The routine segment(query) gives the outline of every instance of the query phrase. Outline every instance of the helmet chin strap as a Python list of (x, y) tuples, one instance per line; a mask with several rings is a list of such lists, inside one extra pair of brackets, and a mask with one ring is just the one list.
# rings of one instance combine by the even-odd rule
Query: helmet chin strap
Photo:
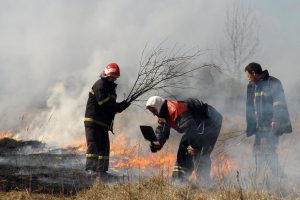
[(113, 82), (117, 80), (117, 78), (113, 77), (107, 77), (107, 79), (108, 81)]

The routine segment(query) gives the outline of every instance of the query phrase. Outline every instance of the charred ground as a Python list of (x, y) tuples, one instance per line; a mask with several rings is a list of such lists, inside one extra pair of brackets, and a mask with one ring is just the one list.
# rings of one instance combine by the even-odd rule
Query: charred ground
[(86, 175), (82, 163), (85, 156), (62, 149), (54, 149), (48, 148), (45, 144), (38, 141), (20, 141), (9, 138), (4, 138), (0, 140), (0, 191), (20, 190), (27, 189), (34, 192), (59, 193), (72, 194), (83, 188), (90, 186), (92, 182), (91, 178)]

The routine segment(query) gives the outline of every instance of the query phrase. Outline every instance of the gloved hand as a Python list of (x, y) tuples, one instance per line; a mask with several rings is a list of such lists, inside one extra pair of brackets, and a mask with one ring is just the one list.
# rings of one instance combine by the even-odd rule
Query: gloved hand
[(162, 145), (158, 142), (151, 142), (150, 145), (150, 149), (152, 153), (156, 153), (158, 151), (162, 149)]
[(196, 150), (190, 145), (189, 145), (186, 150), (187, 150), (187, 154), (190, 156), (194, 156), (196, 154)]
[(122, 112), (123, 111), (130, 106), (131, 103), (126, 101), (126, 100), (121, 101), (123, 102), (118, 103), (119, 108), (119, 112)]

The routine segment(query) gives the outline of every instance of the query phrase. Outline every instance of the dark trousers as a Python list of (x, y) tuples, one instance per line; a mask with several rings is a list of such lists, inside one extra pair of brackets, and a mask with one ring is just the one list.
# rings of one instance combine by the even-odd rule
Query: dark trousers
[[(222, 120), (222, 116), (214, 108), (210, 108), (210, 113), (211, 115), (209, 119), (203, 122), (204, 128), (200, 127), (199, 134), (194, 134), (192, 138), (187, 136), (188, 135), (183, 135), (180, 142), (177, 154), (177, 158), (172, 177), (175, 179), (177, 178), (181, 179), (185, 179), (190, 176), (193, 170), (195, 170), (196, 174), (198, 180), (209, 180), (210, 178), (211, 164), (211, 160), (210, 155), (213, 149), (219, 135), (221, 128)], [(193, 155), (190, 155), (187, 150), (188, 146), (191, 146), (195, 150)]]
[(109, 162), (110, 144), (108, 130), (104, 128), (100, 127), (85, 127), (86, 137), (87, 146), (86, 159), (86, 170), (91, 170), (96, 171), (101, 173), (107, 171), (109, 166)]
[(256, 132), (254, 145), (253, 146), (253, 153), (255, 161), (256, 167), (256, 172), (260, 173), (264, 175), (265, 174), (269, 171), (271, 172), (271, 175), (276, 176), (281, 175), (282, 171), (279, 164), (278, 158), (277, 149), (279, 142), (279, 136), (275, 131), (269, 130), (258, 130), (260, 131)]

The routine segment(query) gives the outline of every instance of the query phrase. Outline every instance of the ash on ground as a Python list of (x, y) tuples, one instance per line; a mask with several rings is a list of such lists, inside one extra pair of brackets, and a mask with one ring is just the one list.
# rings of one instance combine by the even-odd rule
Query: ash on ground
[(45, 144), (38, 141), (20, 141), (9, 138), (4, 138), (0, 140), (0, 191), (20, 190), (25, 189), (35, 192), (60, 193), (72, 194), (83, 188), (89, 187), (93, 183), (94, 179), (86, 175), (84, 168), (85, 158), (84, 154), (81, 154), (68, 150), (56, 148), (49, 148)]

